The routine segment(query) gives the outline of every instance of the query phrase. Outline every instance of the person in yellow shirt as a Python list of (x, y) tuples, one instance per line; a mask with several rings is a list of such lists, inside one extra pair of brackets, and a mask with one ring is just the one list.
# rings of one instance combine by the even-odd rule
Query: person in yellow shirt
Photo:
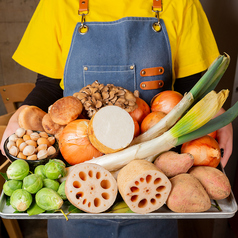
[[(95, 0), (73, 0), (69, 1), (63, 0), (41, 0), (14, 55), (13, 59), (23, 66), (38, 73), (36, 86), (19, 109), (13, 116), (10, 121), (3, 137), (1, 148), (5, 139), (18, 128), (17, 117), (20, 111), (27, 105), (35, 105), (46, 111), (51, 104), (62, 96), (72, 95), (83, 87), (97, 80), (104, 84), (111, 83), (128, 89), (132, 91), (138, 90), (142, 99), (149, 103), (153, 96), (164, 90), (176, 90), (183, 94), (189, 91), (198, 80), (202, 72), (207, 69), (219, 54), (216, 43), (207, 19), (199, 0), (163, 0), (123, 0), (113, 1), (107, 0), (103, 1)], [(176, 220), (168, 219), (153, 219), (125, 220), (121, 219), (107, 220), (90, 219), (82, 220), (66, 220), (48, 220), (48, 237), (64, 237), (68, 236), (101, 238), (102, 237), (145, 237), (149, 238), (156, 237), (177, 238), (177, 225)], [(231, 124), (218, 131), (219, 146), (225, 151), (222, 162), (225, 167), (232, 150), (232, 128)], [(153, 72), (148, 75), (142, 72)]]

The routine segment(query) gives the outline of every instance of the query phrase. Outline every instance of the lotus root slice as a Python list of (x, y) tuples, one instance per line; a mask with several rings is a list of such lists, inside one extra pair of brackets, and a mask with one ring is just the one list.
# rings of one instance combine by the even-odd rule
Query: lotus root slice
[(144, 214), (149, 213), (158, 209), (164, 205), (166, 201), (171, 190), (171, 183), (167, 177), (157, 168), (150, 162), (143, 160), (134, 160), (124, 167), (120, 171), (117, 178), (118, 188), (121, 195), (125, 201), (132, 211), (140, 214)]
[(117, 195), (117, 185), (116, 181), (110, 172), (105, 169), (101, 166), (96, 164), (90, 163), (80, 163), (82, 164), (77, 164), (69, 174), (66, 180), (65, 190), (68, 200), (75, 206), (79, 209), (89, 213), (100, 213), (106, 210), (113, 205)]

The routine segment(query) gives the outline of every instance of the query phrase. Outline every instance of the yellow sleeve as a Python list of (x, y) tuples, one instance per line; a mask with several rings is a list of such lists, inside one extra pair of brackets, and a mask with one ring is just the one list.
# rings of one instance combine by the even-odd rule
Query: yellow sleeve
[(193, 0), (186, 10), (182, 20), (182, 26), (180, 32), (178, 32), (177, 46), (177, 50), (174, 63), (175, 74), (175, 78), (180, 78), (195, 74), (206, 70), (209, 66), (219, 54), (218, 48), (211, 29), (210, 25), (201, 5), (198, 0)]
[(62, 78), (63, 73), (62, 52), (60, 42), (60, 36), (61, 38), (60, 30), (57, 24), (57, 9), (58, 4), (54, 4), (56, 0), (41, 0), (38, 5), (36, 10), (28, 26), (18, 47), (13, 56), (14, 60), (23, 66), (31, 70), (36, 72), (47, 76), (53, 78)]

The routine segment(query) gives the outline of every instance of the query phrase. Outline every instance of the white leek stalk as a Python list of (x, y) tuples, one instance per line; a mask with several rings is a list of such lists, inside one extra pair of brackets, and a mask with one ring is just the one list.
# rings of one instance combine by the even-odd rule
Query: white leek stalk
[(114, 171), (120, 169), (131, 161), (135, 159), (144, 159), (151, 156), (161, 153), (175, 147), (178, 141), (178, 137), (197, 129), (213, 118), (220, 109), (224, 103), (228, 95), (228, 90), (223, 90), (217, 94), (213, 90), (208, 94), (201, 100), (181, 118), (179, 122), (175, 124), (175, 126), (158, 137), (148, 141), (129, 147), (121, 151), (114, 153), (101, 156), (88, 161), (86, 163), (95, 163), (100, 165), (106, 169), (110, 171)]
[(218, 83), (225, 72), (229, 64), (230, 60), (230, 56), (226, 54), (224, 55), (220, 55), (212, 64), (201, 78), (190, 91), (189, 93), (185, 94), (182, 100), (162, 119), (155, 125), (147, 131), (134, 139), (130, 145), (131, 146), (143, 142), (150, 140), (160, 135), (172, 127), (177, 121), (192, 104), (202, 98), (208, 93), (215, 88)]

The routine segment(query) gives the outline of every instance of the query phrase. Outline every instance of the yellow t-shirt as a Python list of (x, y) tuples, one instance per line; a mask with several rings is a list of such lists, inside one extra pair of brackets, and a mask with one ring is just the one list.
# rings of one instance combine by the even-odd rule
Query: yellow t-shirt
[[(63, 78), (63, 73), (73, 33), (76, 23), (81, 21), (81, 17), (78, 14), (79, 0), (41, 0), (13, 57), (14, 60), (28, 69), (52, 78)], [(217, 46), (208, 21), (199, 0), (163, 0), (163, 10), (159, 16), (164, 20), (170, 41), (172, 55), (173, 73), (173, 79), (184, 77), (206, 70), (208, 67), (219, 54)], [(115, 1), (107, 0), (89, 0), (89, 13), (86, 17), (86, 22), (96, 21), (101, 22), (114, 21), (124, 17), (156, 17), (152, 9), (153, 0), (119, 0)]]

